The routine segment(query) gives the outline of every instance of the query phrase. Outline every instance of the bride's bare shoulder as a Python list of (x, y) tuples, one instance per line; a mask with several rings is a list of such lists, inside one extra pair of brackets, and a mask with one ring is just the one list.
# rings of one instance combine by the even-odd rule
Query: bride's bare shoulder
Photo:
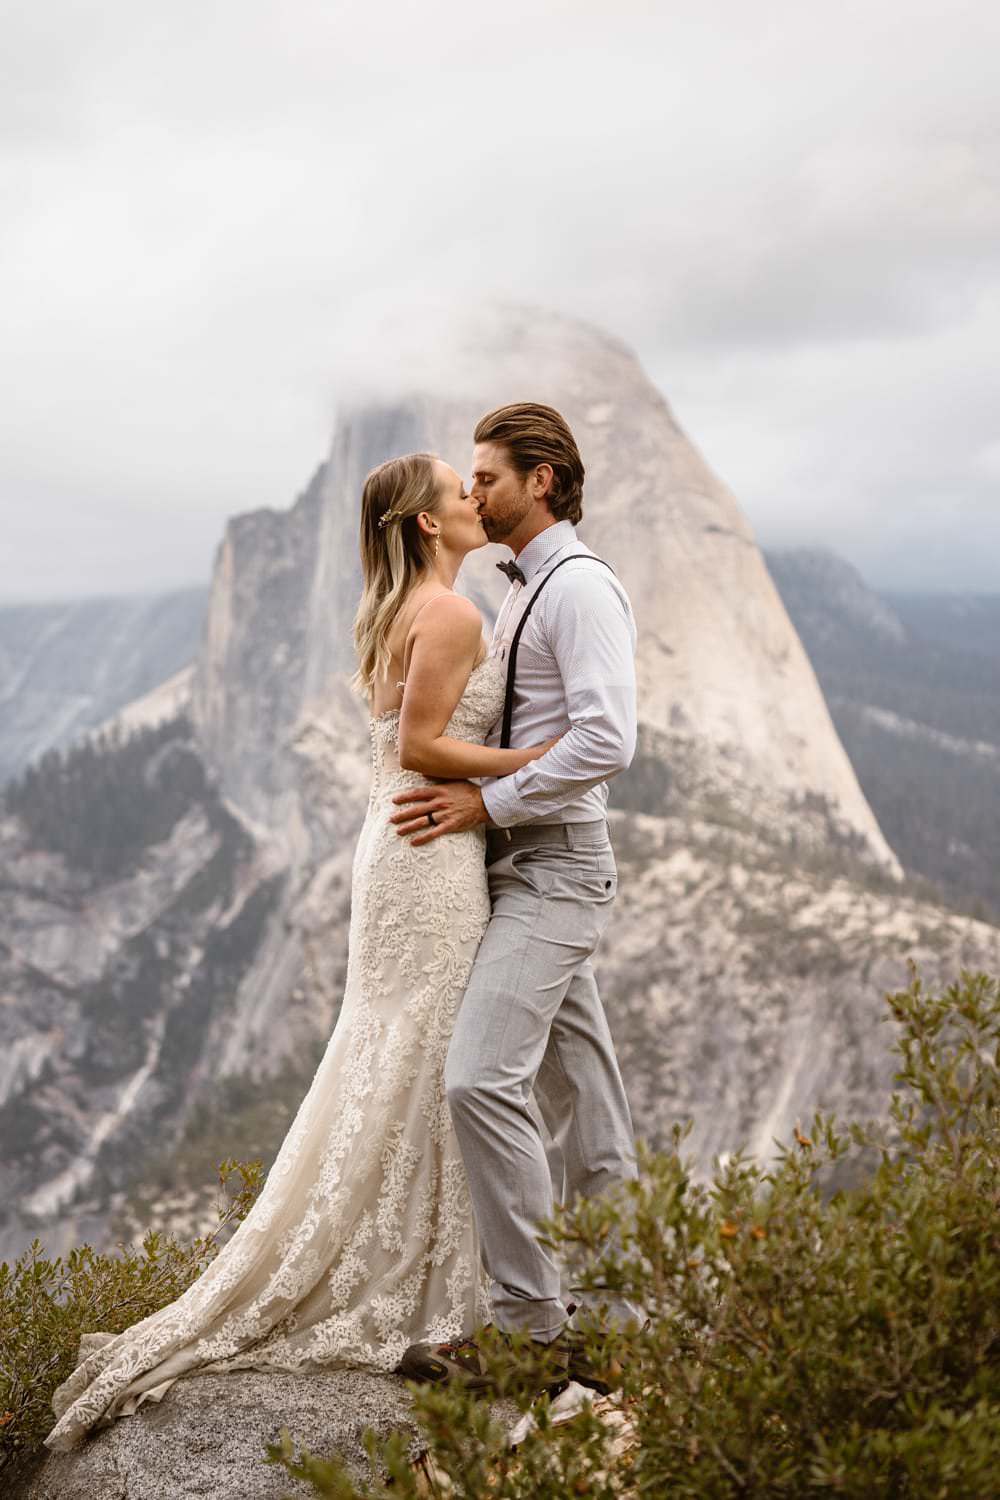
[(404, 679), (414, 647), (421, 641), (434, 650), (450, 646), (463, 655), (472, 640), (478, 641), (482, 635), (482, 616), (474, 603), (463, 595), (443, 588), (413, 600), (412, 606), (401, 613), (395, 642), (391, 642), (402, 661)]
[(410, 656), (420, 642), (436, 653), (443, 649), (463, 655), (482, 637), (482, 616), (474, 603), (464, 596), (448, 591), (433, 596), (425, 602), (413, 617), (407, 633), (406, 654)]
[(482, 616), (477, 606), (465, 596), (449, 590), (434, 595), (423, 601), (411, 618), (410, 631), (421, 625), (435, 630), (474, 625), (482, 626)]

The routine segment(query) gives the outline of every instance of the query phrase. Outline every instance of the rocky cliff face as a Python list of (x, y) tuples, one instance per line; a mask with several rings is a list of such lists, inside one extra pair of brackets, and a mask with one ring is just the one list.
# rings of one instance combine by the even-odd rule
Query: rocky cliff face
[[(485, 322), (457, 341), (448, 370), (407, 395), (366, 399), (340, 414), (329, 457), (292, 508), (234, 517), (218, 550), (202, 645), (190, 682), (191, 753), (200, 757), (216, 800), (201, 798), (112, 887), (96, 885), (7, 821), (2, 854), (7, 892), (0, 922), (0, 1028), (12, 1066), (0, 1096), (6, 1175), (0, 1252), (8, 1258), (36, 1232), (54, 1252), (86, 1235), (98, 1244), (153, 1222), (205, 1228), (213, 1214), (200, 1195), (221, 1155), (245, 1156), (279, 1071), (300, 1098), (334, 1018), (343, 980), (350, 863), (368, 788), (368, 731), (362, 706), (350, 695), (351, 623), (358, 593), (357, 503), (366, 470), (391, 453), (427, 446), (467, 469), (474, 421), (489, 404), (530, 395), (561, 407), (578, 435), (588, 469), (583, 536), (618, 569), (634, 600), (640, 628), (641, 744), (634, 768), (614, 785), (615, 835), (622, 866), (621, 899), (601, 952), (601, 978), (642, 1136), (662, 1141), (673, 1120), (694, 1113), (698, 1154), (768, 1143), (814, 1109), (879, 1111), (890, 1064), (879, 992), (905, 983), (907, 954), (924, 961), (929, 982), (959, 965), (997, 967), (997, 931), (945, 915), (900, 889), (898, 865), (861, 793), (805, 654), (735, 500), (690, 443), (628, 350), (593, 329), (538, 313)], [(126, 1196), (140, 1186), (155, 1143), (176, 1186), (192, 1186), (183, 1210), (145, 1195), (139, 1212)], [(472, 558), (462, 584), (490, 616), (503, 591), (492, 547)], [(229, 1079), (241, 1104), (212, 1114), (219, 1078)], [(271, 1119), (264, 1157), (278, 1148), (284, 1123)]]

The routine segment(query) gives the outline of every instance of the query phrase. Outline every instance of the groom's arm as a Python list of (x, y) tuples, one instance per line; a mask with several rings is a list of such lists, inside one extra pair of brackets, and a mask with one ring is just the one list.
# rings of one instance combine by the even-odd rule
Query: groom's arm
[(538, 759), (510, 775), (489, 783), (482, 790), (483, 804), (491, 822), (502, 828), (554, 815), (591, 788), (617, 775), (631, 764), (636, 744), (635, 623), (630, 609), (602, 568), (580, 566), (563, 570), (539, 601), (547, 639), (562, 677), (569, 727), (557, 744)]

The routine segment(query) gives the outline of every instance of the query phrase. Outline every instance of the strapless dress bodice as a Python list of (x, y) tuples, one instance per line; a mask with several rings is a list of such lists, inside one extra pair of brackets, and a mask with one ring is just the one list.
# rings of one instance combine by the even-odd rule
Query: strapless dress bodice
[[(466, 686), (444, 731), (447, 736), (481, 745), (503, 711), (507, 669), (498, 656), (488, 656), (471, 671)], [(400, 769), (398, 755), (400, 709), (391, 709), (370, 719), (373, 766), (372, 798), (381, 795), (391, 786), (392, 792), (404, 787), (426, 784), (427, 778), (421, 773)]]

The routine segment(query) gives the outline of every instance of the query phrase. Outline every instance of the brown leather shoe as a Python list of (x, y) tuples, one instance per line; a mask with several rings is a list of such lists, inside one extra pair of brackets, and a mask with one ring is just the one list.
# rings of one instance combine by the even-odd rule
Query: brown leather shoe
[[(434, 1383), (457, 1380), (474, 1392), (499, 1393), (501, 1383), (489, 1369), (490, 1351), (470, 1338), (442, 1343), (420, 1343), (409, 1346), (396, 1370), (401, 1376), (424, 1383)], [(567, 1367), (568, 1356), (557, 1339), (551, 1343), (530, 1341), (541, 1358), (539, 1369), (526, 1378), (532, 1381), (538, 1393), (547, 1392), (553, 1396), (565, 1389), (569, 1382)], [(506, 1344), (509, 1336), (489, 1324), (488, 1337)]]
[(418, 1343), (408, 1347), (395, 1372), (409, 1379), (425, 1383), (434, 1383), (457, 1380), (475, 1392), (495, 1390), (495, 1380), (489, 1374), (483, 1352), (472, 1338), (438, 1343)]

